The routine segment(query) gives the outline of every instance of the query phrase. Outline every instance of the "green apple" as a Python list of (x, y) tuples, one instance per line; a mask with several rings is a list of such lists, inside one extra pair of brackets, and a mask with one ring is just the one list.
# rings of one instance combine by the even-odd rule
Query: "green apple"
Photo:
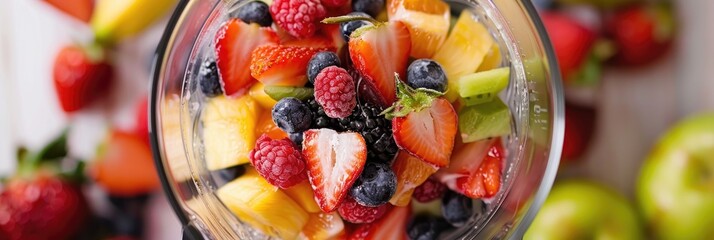
[(590, 182), (569, 180), (564, 182), (556, 183), (537, 216), (523, 238), (529, 240), (589, 239), (618, 239), (635, 240), (644, 238), (640, 220), (632, 205), (623, 197), (612, 190), (600, 185)]
[(692, 117), (679, 123), (670, 130), (661, 138), (644, 163), (637, 185), (637, 196), (645, 220), (657, 239), (712, 239), (714, 235), (714, 114)]

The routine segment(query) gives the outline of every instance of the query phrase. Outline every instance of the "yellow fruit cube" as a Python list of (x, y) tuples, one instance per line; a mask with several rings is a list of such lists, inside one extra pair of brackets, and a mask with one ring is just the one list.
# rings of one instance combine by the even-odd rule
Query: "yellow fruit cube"
[(217, 170), (249, 162), (248, 153), (253, 149), (257, 137), (255, 133), (256, 124), (261, 110), (256, 101), (249, 96), (245, 96), (238, 98), (231, 98), (221, 96), (208, 100), (203, 115), (203, 139), (205, 147), (205, 158), (208, 170)]
[(315, 200), (313, 188), (312, 190), (310, 183), (306, 180), (294, 186), (284, 190), (284, 192), (299, 204), (305, 210), (310, 213), (317, 213), (321, 211)]

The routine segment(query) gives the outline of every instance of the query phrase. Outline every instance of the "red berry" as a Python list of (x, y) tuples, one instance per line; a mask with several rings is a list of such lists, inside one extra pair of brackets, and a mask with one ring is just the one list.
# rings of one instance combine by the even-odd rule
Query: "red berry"
[(295, 37), (302, 38), (310, 37), (316, 32), (318, 22), (322, 20), (326, 15), (325, 9), (319, 0), (275, 0), (270, 8), (270, 11), (276, 24), (285, 30), (291, 35)]
[(330, 8), (336, 8), (344, 6), (350, 4), (351, 1), (349, 0), (323, 0), (321, 1), (324, 6)]
[(315, 79), (315, 93), (314, 93), (316, 100), (324, 109), (327, 116), (333, 118), (344, 118), (350, 115), (357, 103), (356, 100), (356, 92), (354, 82), (352, 77), (345, 69), (335, 66), (331, 66), (322, 70)]
[(54, 62), (53, 69), (53, 81), (59, 102), (64, 112), (68, 113), (77, 111), (85, 107), (104, 95), (109, 88), (112, 80), (113, 68), (108, 62), (104, 61), (99, 54), (92, 54), (95, 52), (101, 52), (101, 49), (84, 49), (78, 46), (70, 46), (63, 47), (57, 55)]
[(418, 201), (424, 203), (429, 202), (438, 198), (442, 197), (446, 190), (446, 186), (437, 180), (433, 178), (428, 178), (426, 181), (415, 189), (412, 196)]
[(298, 183), (307, 179), (305, 163), (300, 152), (289, 138), (277, 140), (270, 139), (265, 133), (256, 142), (256, 146), (249, 154), (250, 161), (260, 175), (273, 185), (281, 188), (286, 189)]
[(377, 207), (369, 207), (363, 206), (357, 203), (353, 197), (349, 196), (348, 195), (338, 209), (338, 212), (343, 219), (344, 220), (349, 222), (358, 224), (363, 223), (371, 223), (380, 218), (390, 209), (391, 205), (389, 204), (384, 204)]

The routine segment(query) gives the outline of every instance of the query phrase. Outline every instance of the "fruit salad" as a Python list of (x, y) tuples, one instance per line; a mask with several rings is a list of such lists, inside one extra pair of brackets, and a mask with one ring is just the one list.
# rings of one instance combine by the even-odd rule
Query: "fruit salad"
[(242, 2), (219, 20), (208, 46), (199, 46), (205, 52), (194, 60), (197, 70), (188, 74), (189, 82), (194, 84), (201, 107), (198, 132), (206, 168), (221, 179), (216, 180), (218, 198), (246, 225), (268, 236), (283, 239), (432, 239), (444, 237), (485, 213), (488, 204), (501, 191), (507, 164), (504, 141), (512, 132), (511, 110), (501, 97), (511, 78), (510, 67), (497, 38), (477, 12), (453, 7), (450, 3), (439, 0), (275, 0)]

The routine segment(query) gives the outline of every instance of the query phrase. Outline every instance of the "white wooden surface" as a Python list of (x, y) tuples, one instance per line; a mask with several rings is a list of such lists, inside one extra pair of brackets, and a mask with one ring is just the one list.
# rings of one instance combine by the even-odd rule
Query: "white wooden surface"
[[(71, 142), (73, 154), (86, 158), (92, 155), (97, 143), (107, 127), (104, 123), (107, 118), (117, 127), (130, 127), (134, 103), (148, 84), (148, 61), (161, 32), (160, 25), (148, 33), (119, 47), (116, 64), (119, 76), (116, 92), (105, 104), (113, 109), (111, 115), (97, 107), (68, 119), (59, 110), (51, 83), (51, 70), (52, 58), (60, 45), (75, 40), (87, 40), (89, 33), (86, 27), (56, 12), (35, 0), (2, 0), (0, 4), (0, 175), (8, 175), (14, 168), (14, 148), (20, 144), (36, 149), (53, 136), (70, 120), (74, 123)], [(593, 178), (611, 185), (627, 195), (631, 196), (640, 163), (660, 134), (670, 125), (686, 115), (706, 110), (714, 111), (714, 60), (714, 24), (714, 1), (696, 0), (680, 0), (678, 4), (680, 27), (679, 39), (674, 51), (665, 59), (649, 67), (635, 70), (610, 69), (605, 73), (603, 83), (594, 93), (593, 101), (598, 109), (597, 132), (592, 146), (582, 161), (566, 169), (561, 175)], [(161, 197), (152, 202), (149, 239), (179, 239), (179, 229), (177, 221)]]

